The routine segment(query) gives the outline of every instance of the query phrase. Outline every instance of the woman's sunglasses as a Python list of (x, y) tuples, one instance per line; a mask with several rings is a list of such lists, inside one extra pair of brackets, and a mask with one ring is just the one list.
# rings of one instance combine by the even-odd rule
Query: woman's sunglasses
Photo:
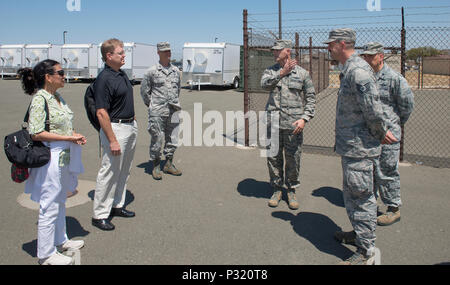
[(64, 70), (62, 69), (57, 71), (56, 72), (55, 70), (53, 74), (57, 74), (61, 76), (64, 76), (65, 74)]

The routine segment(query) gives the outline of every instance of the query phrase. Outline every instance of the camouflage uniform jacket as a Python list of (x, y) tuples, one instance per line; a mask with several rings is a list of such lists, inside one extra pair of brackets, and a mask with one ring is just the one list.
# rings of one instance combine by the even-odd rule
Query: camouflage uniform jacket
[(288, 75), (280, 78), (281, 65), (277, 63), (264, 71), (261, 80), (261, 87), (265, 90), (270, 91), (269, 98), (266, 107), (266, 111), (280, 111), (280, 129), (296, 129), (292, 124), (299, 119), (303, 119), (307, 122), (315, 116), (315, 93), (314, 86), (308, 72), (299, 66), (296, 66)]
[(149, 106), (149, 116), (169, 116), (171, 107), (176, 110), (180, 110), (181, 108), (179, 100), (180, 86), (180, 73), (177, 67), (176, 67), (171, 64), (168, 68), (164, 68), (161, 64), (158, 63), (147, 70), (141, 84), (141, 96), (146, 106)]
[(381, 100), (383, 104), (383, 109), (386, 121), (387, 127), (400, 142), (401, 137), (401, 125), (405, 124), (413, 110), (414, 106), (414, 99), (413, 94), (405, 78), (400, 74), (392, 69), (385, 63), (383, 67), (379, 72), (375, 74), (380, 95)]
[(380, 144), (384, 137), (387, 130), (383, 117), (383, 110), (373, 71), (369, 64), (357, 55), (353, 54), (344, 64), (340, 77), (340, 87), (338, 94), (336, 112), (335, 139), (335, 151), (339, 154), (343, 156), (358, 158), (373, 157), (380, 155), (381, 151)]

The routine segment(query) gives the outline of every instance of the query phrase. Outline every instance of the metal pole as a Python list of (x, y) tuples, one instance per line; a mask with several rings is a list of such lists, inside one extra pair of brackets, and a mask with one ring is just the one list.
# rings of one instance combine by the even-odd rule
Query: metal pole
[(324, 71), (323, 81), (322, 85), (321, 90), (325, 89), (328, 85), (327, 83), (327, 79), (329, 76), (329, 74), (327, 64), (326, 55), (327, 54), (323, 53), (323, 73)]
[(281, 8), (282, 10), (281, 5), (281, 0), (278, 1), (279, 5), (279, 39), (282, 39), (282, 15)]
[(312, 37), (309, 37), (309, 73), (312, 81), (313, 79), (314, 81), (313, 77), (312, 62)]
[(249, 74), (248, 71), (248, 21), (247, 23), (248, 14), (247, 9), (243, 9), (243, 34), (244, 54), (244, 58), (243, 62), (244, 66), (244, 103), (245, 125), (245, 146), (249, 147), (249, 121), (247, 116), (249, 109), (248, 83)]
[(66, 44), (66, 37), (67, 31), (64, 31), (63, 34), (63, 43)]
[[(406, 37), (405, 22), (404, 13), (404, 9), (403, 7), (401, 8), (402, 18), (401, 41), (401, 73), (403, 77), (405, 77), (405, 73), (406, 53)], [(402, 123), (401, 128), (401, 133), (400, 152), (399, 159), (401, 163), (404, 159), (404, 141), (405, 133), (404, 126)]]
[(321, 89), (321, 71), (322, 73), (320, 62), (321, 58), (321, 54), (319, 50), (318, 53), (318, 57), (316, 67), (317, 65), (317, 87), (316, 92), (319, 93), (320, 93)]
[(415, 60), (418, 61), (419, 61), (417, 64), (418, 64), (418, 73), (417, 84), (417, 88), (420, 89), (420, 64), (420, 57)]
[(405, 78), (405, 72), (406, 54), (406, 35), (405, 24), (404, 13), (404, 9), (403, 6), (401, 10), (402, 16), (402, 20), (401, 39), (401, 73)]
[(423, 89), (424, 74), (423, 69), (424, 57), (422, 57), (420, 63), (419, 67), (419, 71), (421, 74), (421, 89)]
[(296, 31), (295, 36), (295, 46), (296, 52), (295, 50), (295, 55), (298, 65), (300, 65), (300, 61), (299, 46), (299, 35)]

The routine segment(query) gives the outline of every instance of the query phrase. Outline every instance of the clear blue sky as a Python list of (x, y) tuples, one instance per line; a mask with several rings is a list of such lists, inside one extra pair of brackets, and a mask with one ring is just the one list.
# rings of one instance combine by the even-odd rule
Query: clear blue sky
[[(2, 11), (2, 25), (0, 25), (0, 44), (39, 43), (63, 43), (63, 31), (68, 31), (67, 43), (99, 43), (108, 38), (115, 37), (127, 42), (137, 42), (155, 44), (160, 41), (169, 41), (172, 45), (174, 59), (181, 59), (181, 51), (184, 42), (214, 42), (215, 38), (220, 42), (226, 42), (242, 44), (242, 19), (243, 9), (247, 9), (251, 15), (249, 20), (264, 21), (254, 24), (263, 27), (278, 27), (278, 0), (226, 0), (222, 1), (208, 0), (171, 0), (167, 1), (143, 0), (81, 0), (81, 11), (69, 12), (66, 7), (66, 0), (0, 0), (0, 11)], [(356, 9), (366, 9), (366, 0), (282, 0), (283, 26), (297, 25), (301, 23), (294, 20), (302, 17), (306, 19), (328, 17), (331, 13), (286, 13), (289, 12), (302, 11)], [(402, 7), (450, 6), (450, 2), (446, 0), (380, 0), (382, 12), (355, 11), (342, 14), (333, 14), (337, 16), (354, 16), (399, 13), (399, 10), (386, 11), (382, 9)], [(450, 8), (428, 10), (424, 9), (407, 10), (414, 14), (406, 18), (417, 25), (428, 25), (424, 22), (433, 22), (431, 26), (449, 26)], [(330, 23), (325, 20), (317, 21), (310, 21), (301, 22), (307, 24)], [(380, 18), (381, 21), (392, 21), (394, 18)], [(350, 20), (343, 20), (338, 23), (345, 23)], [(400, 21), (397, 16), (394, 21)]]

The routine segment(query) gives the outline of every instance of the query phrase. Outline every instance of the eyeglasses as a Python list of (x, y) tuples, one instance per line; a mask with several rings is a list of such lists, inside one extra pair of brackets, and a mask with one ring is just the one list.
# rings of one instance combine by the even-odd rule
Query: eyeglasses
[(113, 52), (110, 54), (117, 54), (121, 56), (125, 54), (125, 51), (121, 51), (123, 52), (115, 53), (117, 52)]
[(62, 69), (60, 70), (54, 71), (51, 75), (59, 74), (57, 75), (61, 76), (64, 76), (65, 74), (64, 70)]

